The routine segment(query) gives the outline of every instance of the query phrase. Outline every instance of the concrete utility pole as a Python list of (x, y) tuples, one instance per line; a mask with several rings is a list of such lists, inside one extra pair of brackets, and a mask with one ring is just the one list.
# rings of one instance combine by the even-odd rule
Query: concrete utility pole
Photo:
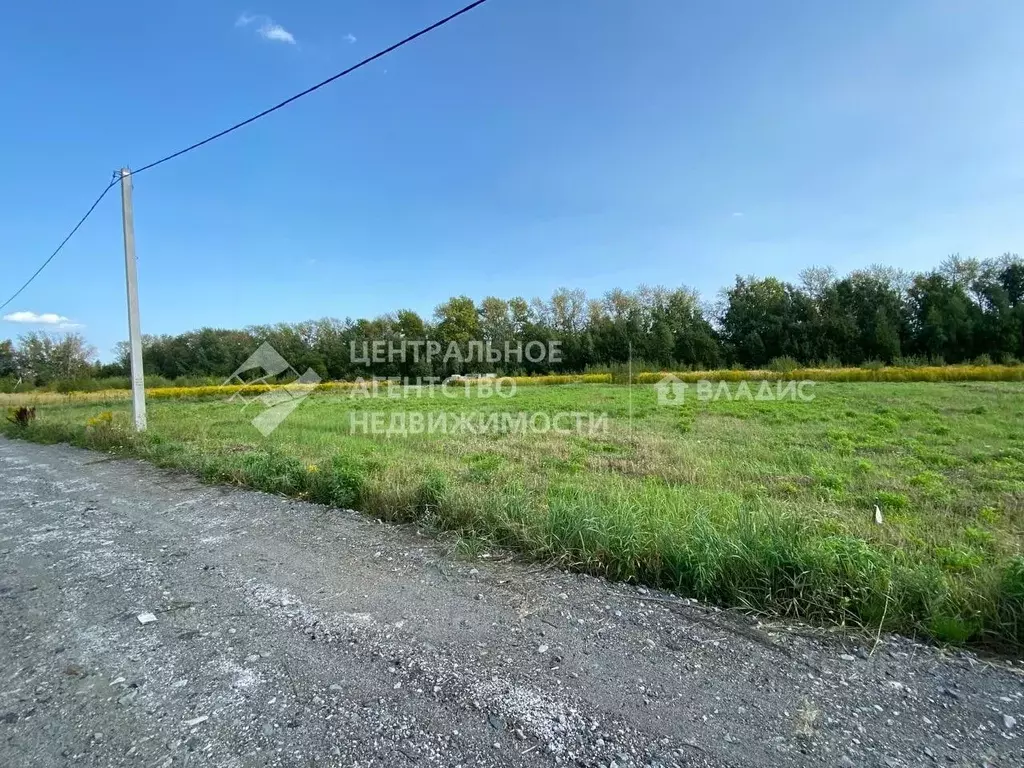
[(137, 432), (145, 431), (147, 424), (146, 416), (145, 395), (137, 279), (132, 202), (132, 183), (130, 169), (122, 168), (120, 172), (121, 176), (122, 206), (129, 326), (130, 361), (132, 385), (132, 407), (135, 428)]

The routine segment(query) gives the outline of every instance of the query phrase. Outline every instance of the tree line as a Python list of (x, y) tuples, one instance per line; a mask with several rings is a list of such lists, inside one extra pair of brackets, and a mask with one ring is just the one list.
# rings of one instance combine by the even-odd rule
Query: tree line
[[(797, 285), (774, 278), (739, 277), (710, 304), (689, 288), (641, 287), (632, 291), (613, 289), (600, 298), (588, 298), (582, 290), (561, 288), (548, 299), (452, 297), (437, 307), (430, 319), (406, 308), (371, 319), (333, 319), (254, 326), (236, 330), (206, 328), (181, 334), (143, 337), (143, 357), (146, 374), (171, 379), (230, 376), (262, 342), (269, 342), (299, 373), (311, 368), (324, 379), (388, 376), (421, 377), (492, 371), (503, 374), (566, 373), (617, 367), (632, 359), (637, 368), (704, 369), (738, 366), (759, 369), (781, 359), (804, 365), (862, 365), (868, 363), (959, 363), (977, 360), (1012, 363), (1024, 358), (1024, 259), (1009, 254), (983, 261), (952, 256), (931, 272), (913, 273), (879, 265), (840, 277), (830, 268), (813, 267), (802, 271)], [(65, 379), (128, 376), (127, 343), (118, 344), (116, 362), (96, 364), (94, 351), (77, 333), (55, 338), (36, 332), (0, 344), (0, 376), (42, 385)], [(559, 360), (508, 359), (467, 362), (470, 343), (487, 342), (494, 348), (555, 341), (562, 352)], [(394, 345), (427, 340), (463, 350), (463, 355), (366, 361), (358, 352), (377, 341)]]

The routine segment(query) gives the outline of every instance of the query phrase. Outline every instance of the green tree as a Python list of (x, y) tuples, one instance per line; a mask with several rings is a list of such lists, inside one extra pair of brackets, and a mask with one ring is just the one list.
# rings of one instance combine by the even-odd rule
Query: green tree
[[(436, 332), (444, 350), (443, 354), (447, 354), (450, 345), (454, 343), (459, 350), (461, 359), (466, 361), (469, 357), (469, 342), (483, 339), (477, 309), (472, 299), (466, 296), (458, 296), (451, 299), (435, 308)], [(468, 366), (451, 358), (447, 363), (442, 362), (442, 373), (459, 373), (469, 370)], [(480, 363), (474, 363), (478, 368)]]
[(16, 375), (17, 369), (15, 348), (13, 342), (8, 339), (0, 342), (0, 377), (10, 377)]
[(976, 349), (975, 340), (981, 325), (981, 309), (968, 295), (966, 286), (937, 271), (915, 278), (909, 290), (909, 311), (914, 347), (917, 354), (950, 362), (963, 362), (981, 353)]
[(818, 359), (835, 358), (847, 364), (857, 365), (869, 360), (879, 360), (890, 363), (900, 356), (905, 335), (905, 314), (902, 299), (895, 289), (881, 279), (867, 272), (857, 272), (826, 287), (817, 302), (817, 332), (813, 335)]
[(813, 332), (815, 308), (811, 297), (788, 284), (773, 278), (737, 277), (734, 286), (726, 291), (724, 309), (720, 321), (723, 336), (735, 360), (747, 366), (763, 366), (775, 358), (786, 356), (806, 361), (814, 356)]
[(700, 303), (697, 292), (687, 288), (680, 288), (669, 294), (665, 310), (668, 323), (673, 335), (673, 362), (683, 366), (690, 366), (704, 368), (713, 368), (722, 364), (720, 343)]
[(15, 362), (18, 373), (23, 379), (42, 385), (63, 381), (70, 381), (88, 376), (92, 362), (95, 357), (95, 349), (86, 343), (84, 337), (76, 333), (53, 335), (40, 332), (31, 332), (19, 337), (15, 358)]

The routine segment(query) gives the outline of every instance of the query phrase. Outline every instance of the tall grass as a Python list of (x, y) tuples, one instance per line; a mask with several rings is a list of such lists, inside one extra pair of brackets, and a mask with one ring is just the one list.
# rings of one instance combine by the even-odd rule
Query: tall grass
[[(532, 387), (521, 393), (522, 402), (488, 399), (483, 406), (550, 410), (593, 407), (611, 412), (613, 431), (605, 436), (478, 436), (398, 440), (353, 436), (342, 431), (348, 411), (359, 408), (481, 407), (476, 400), (361, 401), (323, 396), (310, 398), (269, 440), (261, 440), (237, 407), (213, 401), (162, 399), (152, 405), (150, 432), (138, 437), (129, 431), (126, 404), (114, 404), (112, 416), (96, 418), (100, 405), (41, 408), (36, 423), (6, 432), (47, 442), (62, 441), (147, 459), (163, 466), (184, 468), (212, 482), (226, 482), (367, 512), (388, 520), (415, 521), (589, 573), (667, 588), (724, 605), (824, 622), (903, 631), (950, 642), (995, 643), (1024, 647), (1024, 560), (1019, 526), (1024, 488), (1021, 386), (982, 383), (968, 387), (838, 384), (821, 388), (813, 405), (739, 402), (694, 403), (680, 409), (658, 408), (651, 387), (631, 394), (619, 386)], [(885, 525), (874, 525), (871, 511), (877, 502), (885, 510)]]
[(889, 367), (879, 364), (860, 367), (820, 368), (796, 368), (792, 359), (780, 359), (772, 369), (758, 370), (732, 370), (663, 372), (643, 372), (634, 377), (634, 383), (656, 383), (669, 374), (690, 383), (698, 381), (802, 380), (826, 382), (943, 382), (966, 381), (1024, 381), (1024, 366), (986, 365), (963, 365), (908, 367)]
[[(575, 384), (624, 384), (630, 381), (637, 384), (653, 384), (670, 374), (685, 382), (711, 381), (802, 380), (826, 382), (892, 382), (1024, 381), (1024, 365), (965, 365), (904, 367), (867, 364), (857, 368), (843, 367), (799, 368), (791, 358), (778, 358), (770, 369), (758, 370), (733, 369), (672, 371), (646, 371), (633, 374), (631, 380), (624, 369), (609, 373), (561, 374), (531, 376), (503, 377), (502, 382), (512, 382), (516, 387)], [(0, 393), (0, 406), (90, 403), (109, 403), (131, 399), (128, 389), (114, 388), (66, 391), (33, 390), (26, 392)], [(292, 385), (242, 385), (228, 386), (206, 383), (195, 384), (184, 382), (169, 386), (163, 381), (153, 380), (158, 386), (151, 386), (151, 379), (147, 378), (147, 396), (154, 399), (205, 398), (229, 397), (234, 394), (257, 395)], [(360, 382), (330, 381), (307, 388), (323, 392), (347, 392), (367, 385)], [(485, 380), (469, 386), (493, 386), (494, 380)]]
[(922, 634), (948, 642), (985, 641), (1024, 647), (1024, 557), (1014, 557), (988, 578), (974, 580), (954, 579), (937, 567), (873, 546), (857, 536), (838, 533), (824, 535), (814, 520), (793, 510), (780, 514), (777, 508), (746, 504), (737, 496), (711, 492), (695, 494), (652, 481), (638, 494), (627, 483), (551, 484), (541, 500), (526, 480), (500, 487), (458, 484), (442, 471), (419, 473), (410, 468), (337, 456), (329, 463), (313, 465), (274, 449), (229, 454), (198, 449), (194, 445), (107, 429), (71, 429), (46, 425), (31, 425), (24, 433), (42, 442), (65, 442), (145, 458), (159, 465), (187, 469), (207, 481), (229, 483), (340, 507), (359, 509), (393, 522), (425, 521), (440, 531), (451, 531), (542, 560), (554, 560), (569, 568), (613, 579), (661, 587), (712, 602), (780, 616)]
[[(371, 387), (373, 382), (359, 382), (331, 381), (313, 385), (265, 384), (176, 386), (146, 387), (147, 397), (155, 400), (176, 399), (228, 398), (233, 395), (254, 396), (281, 389), (303, 389), (311, 391), (344, 393), (357, 391)], [(109, 403), (130, 400), (131, 392), (125, 389), (96, 390), (61, 392), (35, 390), (19, 393), (0, 394), (0, 405), (70, 405), (86, 403)], [(579, 374), (575, 375), (554, 375), (511, 377), (502, 377), (500, 385), (533, 386), (576, 384), (607, 384), (612, 382), (611, 374)], [(454, 387), (492, 387), (500, 381), (493, 378), (450, 385)], [(383, 380), (376, 385), (382, 389), (390, 386), (401, 387), (400, 383), (390, 384)]]

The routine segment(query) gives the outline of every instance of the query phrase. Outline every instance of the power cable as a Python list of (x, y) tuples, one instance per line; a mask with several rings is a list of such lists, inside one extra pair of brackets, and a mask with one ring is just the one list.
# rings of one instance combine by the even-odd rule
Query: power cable
[(131, 175), (136, 175), (183, 155), (216, 140), (266, 116), (304, 97), (386, 55), (424, 35), (442, 26), (481, 5), (488, 0), (478, 0), (431, 25), (415, 33), (344, 70), (297, 94), (251, 117), (209, 137), (167, 156), (133, 171)]
[(9, 298), (0, 306), (0, 311), (6, 307), (19, 295), (24, 291), (43, 270), (58, 254), (72, 237), (90, 216), (112, 187), (119, 181), (116, 179), (108, 184), (99, 196), (70, 232), (58, 246), (55, 250), (40, 266), (24, 284)]
[[(485, 3), (487, 0), (476, 1), (344, 70), (289, 98), (249, 118), (189, 146), (129, 173), (133, 176), (142, 173), (212, 142), (260, 119), (290, 104), (379, 59), (424, 35), (439, 28)], [(0, 311), (10, 304), (43, 270), (52, 261), (89, 217), (109, 191), (120, 179), (119, 174), (103, 191), (81, 219), (55, 250), (20, 288), (0, 306)]]

